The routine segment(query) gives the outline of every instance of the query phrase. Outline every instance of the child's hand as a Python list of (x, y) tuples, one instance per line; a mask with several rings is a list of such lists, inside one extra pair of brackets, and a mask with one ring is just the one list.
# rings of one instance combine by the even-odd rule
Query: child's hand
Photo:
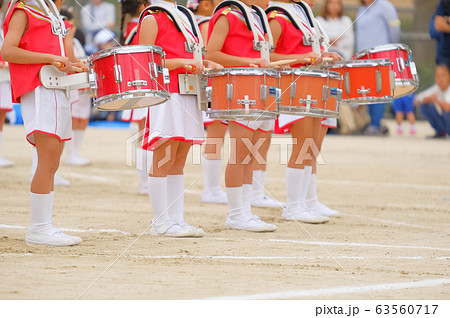
[(82, 61), (80, 61), (78, 62), (72, 63), (72, 66), (77, 67), (83, 70), (83, 72), (89, 72), (89, 66), (87, 65), (88, 64)]
[(204, 68), (213, 69), (218, 69), (223, 68), (223, 66), (210, 60), (205, 60), (204, 59), (203, 64), (206, 67)]
[(299, 55), (297, 59), (298, 63), (301, 64), (319, 64), (321, 61), (320, 55), (317, 53), (313, 52), (309, 52), (309, 53)]
[(269, 68), (270, 66), (269, 62), (266, 59), (262, 58), (253, 58), (255, 59), (250, 59), (249, 65), (251, 66), (253, 65), (251, 64), (256, 65), (262, 68)]
[(55, 55), (53, 59), (53, 60), (52, 64), (60, 70), (60, 71), (65, 72), (69, 72), (71, 68), (72, 64), (69, 59), (68, 57), (57, 56)]
[(338, 53), (334, 52), (323, 52), (322, 54), (322, 58), (332, 58), (334, 62), (335, 61), (338, 61), (343, 60), (342, 55), (341, 57)]
[(204, 67), (203, 68), (203, 63), (194, 59), (185, 59), (187, 60), (183, 60), (184, 66), (187, 69), (193, 74), (196, 75), (202, 72)]

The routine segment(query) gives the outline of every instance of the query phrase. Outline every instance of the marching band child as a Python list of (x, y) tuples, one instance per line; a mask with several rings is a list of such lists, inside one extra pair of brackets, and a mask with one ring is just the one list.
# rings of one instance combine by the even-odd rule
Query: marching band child
[[(227, 129), (227, 124), (219, 120), (214, 120), (207, 117), (206, 112), (203, 112), (203, 121), (206, 131), (207, 136), (201, 163), (203, 172), (204, 186), (203, 192), (201, 197), (201, 201), (207, 203), (212, 203), (223, 204), (227, 203), (227, 198), (225, 192), (221, 189), (222, 163), (222, 155), (221, 151), (224, 143), (224, 139)], [(210, 18), (215, 8), (220, 2), (219, 0), (187, 0), (187, 7), (194, 12), (206, 47), (207, 36)]]
[[(152, 2), (152, 6), (147, 7), (141, 15), (138, 28), (139, 44), (161, 46), (166, 54), (166, 66), (169, 70), (170, 78), (169, 90), (171, 94), (170, 100), (160, 105), (149, 107), (148, 116), (146, 126), (148, 130), (144, 136), (143, 149), (153, 150), (153, 160), (148, 180), (150, 199), (152, 204), (154, 217), (150, 232), (155, 235), (159, 235), (179, 237), (199, 237), (204, 235), (204, 231), (188, 224), (184, 221), (184, 179), (183, 170), (190, 147), (194, 144), (201, 144), (203, 140), (203, 126), (201, 112), (197, 105), (197, 96), (180, 95), (178, 75), (183, 74), (188, 70), (195, 75), (203, 71), (204, 66), (208, 68), (218, 68), (222, 66), (207, 60), (201, 61), (195, 58), (195, 54), (187, 51), (187, 41), (189, 46), (199, 48), (202, 44), (196, 32), (196, 26), (191, 24), (186, 12), (177, 7), (176, 2), (157, 0)], [(159, 9), (153, 9), (155, 4)]]
[[(265, 232), (275, 231), (277, 226), (262, 221), (258, 216), (252, 214), (251, 208), (252, 182), (254, 158), (252, 154), (246, 146), (244, 141), (249, 140), (254, 144), (261, 138), (263, 131), (269, 131), (273, 129), (273, 121), (229, 121), (229, 127), (230, 139), (234, 141), (230, 151), (230, 158), (235, 158), (235, 163), (229, 161), (226, 169), (225, 180), (229, 209), (225, 224), (227, 228), (252, 231)], [(259, 41), (265, 41), (265, 35), (262, 26), (255, 16), (255, 10), (247, 16), (245, 7), (241, 9), (234, 5), (227, 5), (216, 10), (210, 21), (206, 57), (227, 67), (248, 67), (254, 64), (264, 68), (270, 67), (268, 57), (264, 58), (260, 52), (254, 49), (253, 45), (254, 35), (243, 22), (248, 19), (252, 25), (253, 30), (257, 30)], [(244, 0), (242, 6), (258, 5), (263, 8), (267, 6), (267, 1), (261, 0)], [(253, 159), (247, 164), (244, 159), (248, 156)]]
[[(11, 94), (11, 88), (8, 68), (8, 64), (0, 57), (0, 167), (8, 167), (13, 165), (13, 162), (1, 156), (1, 152), (3, 137), (3, 127), (5, 120), (7, 112), (13, 109)], [(3, 30), (0, 30), (0, 49), (4, 39), (3, 34)], [(0, 0), (0, 11), (3, 4), (3, 0)]]
[[(142, 133), (145, 129), (145, 125), (148, 109), (146, 108), (135, 108), (137, 109), (125, 110), (122, 111), (122, 120), (125, 121), (130, 122), (130, 132), (131, 136), (139, 134), (136, 144), (136, 168), (138, 172), (139, 180), (138, 193), (148, 195), (148, 185), (147, 156), (152, 153), (141, 148), (142, 140)], [(139, 38), (137, 34), (137, 28), (140, 14), (149, 3), (147, 0), (122, 0), (121, 3), (122, 11), (121, 24), (120, 45), (139, 45)]]
[[(281, 114), (278, 119), (278, 127), (280, 132), (290, 132), (294, 141), (293, 148), (286, 172), (286, 184), (287, 198), (286, 207), (282, 213), (282, 218), (288, 220), (297, 220), (307, 223), (321, 223), (328, 222), (330, 217), (338, 217), (339, 213), (326, 207), (317, 200), (316, 189), (316, 160), (313, 149), (309, 149), (309, 159), (300, 158), (303, 145), (308, 140), (313, 140), (319, 151), (327, 129), (321, 127), (322, 123), (321, 119), (293, 115)], [(322, 60), (322, 56), (340, 60), (340, 56), (335, 53), (324, 52), (322, 47), (313, 49), (312, 45), (304, 45), (304, 35), (317, 39), (321, 31), (313, 21), (308, 5), (314, 5), (314, 0), (303, 1), (299, 4), (289, 0), (274, 2), (270, 2), (267, 10), (269, 22), (276, 48), (270, 57), (274, 60), (296, 59), (292, 67), (304, 66), (308, 60), (318, 65)], [(298, 30), (289, 18), (297, 20), (301, 23)], [(322, 124), (326, 125), (335, 125), (335, 121), (326, 119)], [(274, 5), (285, 9), (279, 11), (271, 9)]]
[[(65, 27), (58, 13), (61, 5), (61, 0), (55, 0), (56, 3), (30, 0), (12, 2), (5, 19), (4, 26), (5, 38), (1, 53), (3, 58), (9, 62), (13, 101), (21, 103), (27, 141), (36, 146), (38, 157), (37, 169), (32, 180), (30, 198), (31, 225), (26, 234), (26, 242), (30, 244), (38, 244), (59, 246), (80, 244), (82, 238), (67, 235), (52, 226), (52, 212), (54, 192), (54, 175), (59, 165), (61, 153), (65, 141), (71, 139), (71, 119), (69, 105), (64, 91), (43, 88), (39, 78), (39, 71), (44, 64), (52, 64), (58, 67), (63, 73), (69, 71), (74, 64), (65, 55), (63, 40)], [(77, 66), (86, 68), (77, 62)]]

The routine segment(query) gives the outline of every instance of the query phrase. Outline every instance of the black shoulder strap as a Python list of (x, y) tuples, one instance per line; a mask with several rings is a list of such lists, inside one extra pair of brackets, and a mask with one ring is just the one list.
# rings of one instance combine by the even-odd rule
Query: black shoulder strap
[(274, 5), (269, 7), (268, 7), (265, 12), (268, 14), (273, 11), (277, 11), (281, 12), (287, 16), (293, 24), (295, 28), (299, 30), (300, 28), (296, 21), (289, 11), (286, 10), (286, 9), (276, 5)]
[(195, 25), (197, 23), (193, 14), (192, 11), (183, 6), (179, 5), (177, 7), (180, 11), (184, 13), (188, 19), (191, 25), (192, 30), (195, 36), (199, 37), (198, 36), (196, 29), (197, 29)]
[(306, 16), (311, 27), (314, 28), (314, 23), (311, 16), (309, 14), (309, 10), (308, 10), (303, 2), (304, 1), (300, 1), (298, 2), (294, 2), (297, 4), (302, 8), (305, 13), (305, 17)]
[(231, 6), (235, 6), (239, 8), (239, 9), (242, 13), (246, 22), (248, 28), (251, 32), (251, 23), (249, 18), (247, 15), (245, 8), (242, 6), (246, 5), (239, 1), (227, 0), (222, 2), (215, 8), (215, 9), (213, 14), (225, 7)]
[(182, 32), (180, 27), (176, 22), (176, 20), (172, 13), (165, 8), (157, 5), (158, 4), (154, 4), (146, 7), (142, 12), (139, 18), (139, 24), (141, 23), (144, 16), (145, 16), (148, 11), (161, 11), (165, 13), (171, 18), (174, 23), (176, 27), (179, 32)]
[(264, 19), (265, 13), (263, 9), (256, 5), (251, 5), (252, 8), (259, 17), (260, 18), (264, 33), (267, 34), (268, 32), (266, 25), (264, 22)]

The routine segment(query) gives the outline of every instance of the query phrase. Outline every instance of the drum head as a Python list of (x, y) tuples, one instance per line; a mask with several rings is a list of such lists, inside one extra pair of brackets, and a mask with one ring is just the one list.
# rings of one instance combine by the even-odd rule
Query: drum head
[(142, 92), (131, 94), (126, 93), (121, 95), (109, 95), (99, 99), (94, 100), (94, 106), (98, 107), (99, 110), (110, 111), (117, 111), (129, 109), (141, 108), (154, 106), (158, 105), (167, 101), (170, 97), (169, 93), (161, 91), (160, 92), (151, 91), (143, 93)]

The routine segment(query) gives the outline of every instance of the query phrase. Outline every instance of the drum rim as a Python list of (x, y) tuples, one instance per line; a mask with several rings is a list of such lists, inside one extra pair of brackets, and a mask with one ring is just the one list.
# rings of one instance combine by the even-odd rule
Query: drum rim
[(313, 70), (305, 68), (293, 68), (286, 70), (278, 71), (280, 75), (290, 75), (294, 72), (294, 75), (306, 75), (320, 77), (330, 77), (333, 79), (341, 79), (341, 74), (337, 72), (328, 70)]
[(386, 44), (373, 47), (368, 49), (362, 50), (356, 53), (355, 52), (355, 57), (358, 58), (366, 55), (369, 53), (377, 53), (386, 51), (395, 50), (399, 48), (405, 50), (411, 55), (412, 51), (406, 44), (400, 43), (388, 43), (390, 44)]
[[(355, 64), (353, 65), (360, 64), (357, 66), (370, 67), (375, 67), (380, 65), (383, 66), (388, 66), (393, 65), (393, 62), (389, 59), (385, 58), (387, 59), (366, 59), (356, 60), (340, 61), (336, 61), (330, 62), (329, 67), (332, 68), (336, 68), (344, 66), (353, 67), (350, 65)], [(349, 63), (344, 63), (347, 62)]]
[(208, 71), (208, 76), (212, 76), (233, 75), (272, 75), (276, 77), (278, 77), (279, 72), (273, 69), (263, 68), (250, 68), (243, 67), (239, 68), (227, 68), (213, 69)]
[[(131, 91), (123, 92), (119, 94), (111, 94), (103, 96), (99, 98), (95, 98), (94, 101), (94, 106), (100, 108), (100, 106), (107, 104), (112, 101), (120, 99), (143, 98), (148, 97), (147, 93), (148, 94), (157, 95), (158, 97), (165, 98), (165, 100), (157, 104), (156, 104), (149, 106), (149, 107), (157, 105), (162, 103), (166, 101), (170, 98), (170, 93), (166, 91), (160, 90), (159, 91), (147, 89), (148, 90), (140, 90), (139, 92), (145, 95), (134, 96), (136, 95), (132, 92), (138, 92), (136, 91)], [(104, 110), (109, 110), (113, 111), (110, 109), (101, 109)]]
[(87, 62), (92, 62), (96, 60), (116, 54), (125, 54), (136, 53), (155, 52), (160, 54), (164, 54), (162, 47), (154, 45), (127, 45), (129, 46), (113, 47), (115, 48), (105, 49), (97, 52), (90, 55)]

